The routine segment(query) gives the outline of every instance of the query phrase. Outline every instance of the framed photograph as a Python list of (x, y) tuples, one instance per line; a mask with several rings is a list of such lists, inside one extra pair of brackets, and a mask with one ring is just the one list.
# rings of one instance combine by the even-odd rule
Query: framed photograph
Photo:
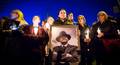
[(79, 33), (78, 26), (70, 25), (61, 25), (59, 26), (52, 26), (51, 29), (50, 39), (51, 49), (53, 53), (52, 56), (53, 61), (58, 62), (77, 62), (79, 58), (80, 54), (79, 56), (77, 50), (80, 50), (80, 46), (78, 31)]

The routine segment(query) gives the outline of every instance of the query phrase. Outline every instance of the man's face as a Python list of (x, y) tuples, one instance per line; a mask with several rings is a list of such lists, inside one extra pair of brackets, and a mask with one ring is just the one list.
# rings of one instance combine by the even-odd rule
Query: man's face
[(61, 19), (65, 19), (66, 17), (66, 11), (64, 10), (62, 10), (59, 12), (59, 16)]
[(61, 36), (63, 37), (60, 37), (60, 41), (63, 45), (68, 44), (66, 43), (70, 40), (65, 36)]
[(104, 22), (105, 20), (105, 15), (99, 15), (98, 18), (100, 22)]

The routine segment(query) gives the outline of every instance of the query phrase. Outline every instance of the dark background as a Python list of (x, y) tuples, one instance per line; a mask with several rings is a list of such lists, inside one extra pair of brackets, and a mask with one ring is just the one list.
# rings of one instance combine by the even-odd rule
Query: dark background
[(48, 16), (51, 16), (55, 18), (56, 19), (57, 19), (59, 10), (62, 8), (66, 9), (67, 13), (67, 14), (71, 12), (73, 12), (74, 16), (74, 19), (77, 23), (77, 16), (80, 15), (84, 15), (86, 17), (87, 23), (91, 26), (93, 22), (97, 20), (97, 15), (98, 11), (103, 10), (107, 12), (110, 16), (119, 17), (120, 17), (120, 4), (117, 2), (120, 1), (120, 0), (0, 0), (0, 17), (5, 16), (10, 16), (10, 12), (14, 9), (20, 9), (24, 14), (25, 20), (30, 24), (32, 24), (32, 17), (35, 15), (39, 15), (41, 19), (41, 20), (45, 20)]

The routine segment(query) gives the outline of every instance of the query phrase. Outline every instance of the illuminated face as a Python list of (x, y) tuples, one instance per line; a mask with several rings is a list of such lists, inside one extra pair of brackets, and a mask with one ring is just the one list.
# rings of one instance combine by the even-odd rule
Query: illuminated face
[(59, 16), (61, 19), (65, 19), (66, 17), (66, 11), (64, 10), (62, 10), (59, 12)]
[(73, 20), (73, 14), (72, 13), (68, 15), (68, 19), (71, 20)]
[(51, 26), (53, 24), (54, 20), (52, 17), (49, 17), (47, 20), (47, 21)]
[(60, 38), (60, 42), (64, 45), (70, 40), (65, 36), (61, 36)]
[(105, 16), (106, 15), (102, 14), (98, 16), (98, 19), (100, 22), (104, 22), (105, 20)]
[(18, 18), (18, 14), (14, 12), (12, 12), (11, 15), (11, 19), (17, 19)]
[(33, 20), (33, 25), (39, 25), (40, 21), (40, 20), (39, 16), (34, 16), (32, 22)]
[(78, 17), (78, 20), (79, 24), (85, 24), (84, 17)]

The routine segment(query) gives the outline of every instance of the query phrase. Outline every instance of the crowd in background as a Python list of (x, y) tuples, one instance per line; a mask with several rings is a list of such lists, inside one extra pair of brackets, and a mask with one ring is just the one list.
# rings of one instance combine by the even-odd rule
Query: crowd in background
[[(2, 17), (0, 20), (0, 43), (1, 61), (2, 59), (1, 65), (11, 64), (16, 65), (46, 65), (44, 64), (50, 65), (52, 60), (52, 58), (48, 56), (52, 56), (54, 52), (46, 51), (46, 48), (50, 48), (49, 47), (50, 29), (52, 25), (57, 25), (55, 26), (62, 25), (73, 25), (78, 26), (79, 30), (80, 47), (81, 49), (78, 53), (81, 57), (78, 59), (82, 60), (77, 64), (82, 65), (93, 65), (95, 61), (96, 63), (96, 65), (114, 65), (118, 63), (120, 64), (118, 59), (119, 59), (120, 45), (120, 21), (114, 19), (109, 17), (107, 13), (104, 11), (99, 11), (97, 15), (97, 21), (93, 23), (92, 27), (88, 26), (86, 22), (87, 22), (85, 16), (83, 15), (79, 15), (77, 19), (78, 19), (78, 23), (76, 25), (74, 22), (74, 17), (73, 13), (69, 13), (67, 16), (67, 13), (65, 9), (61, 9), (59, 12), (57, 20), (50, 16), (46, 19), (48, 20), (42, 21), (42, 25), (41, 27), (39, 24), (41, 21), (40, 17), (38, 16), (33, 16), (32, 22), (34, 23), (31, 25), (30, 25), (24, 20), (24, 16), (22, 12), (19, 10), (13, 10), (11, 13), (11, 17)], [(64, 63), (61, 63), (59, 59), (59, 63), (58, 61), (55, 61), (55, 65), (69, 65), (69, 63), (67, 63), (72, 61), (70, 60)], [(17, 44), (16, 45), (12, 44), (14, 43), (17, 42)], [(14, 37), (14, 39), (9, 38), (11, 37)], [(71, 57), (73, 56), (69, 54), (70, 58)], [(47, 57), (46, 59), (46, 54), (48, 54)], [(110, 43), (111, 43), (111, 45), (107, 44)], [(18, 39), (19, 36), (19, 41)], [(13, 59), (15, 60), (10, 60)], [(5, 63), (2, 62), (4, 61)], [(15, 49), (14, 47), (15, 45)]]

